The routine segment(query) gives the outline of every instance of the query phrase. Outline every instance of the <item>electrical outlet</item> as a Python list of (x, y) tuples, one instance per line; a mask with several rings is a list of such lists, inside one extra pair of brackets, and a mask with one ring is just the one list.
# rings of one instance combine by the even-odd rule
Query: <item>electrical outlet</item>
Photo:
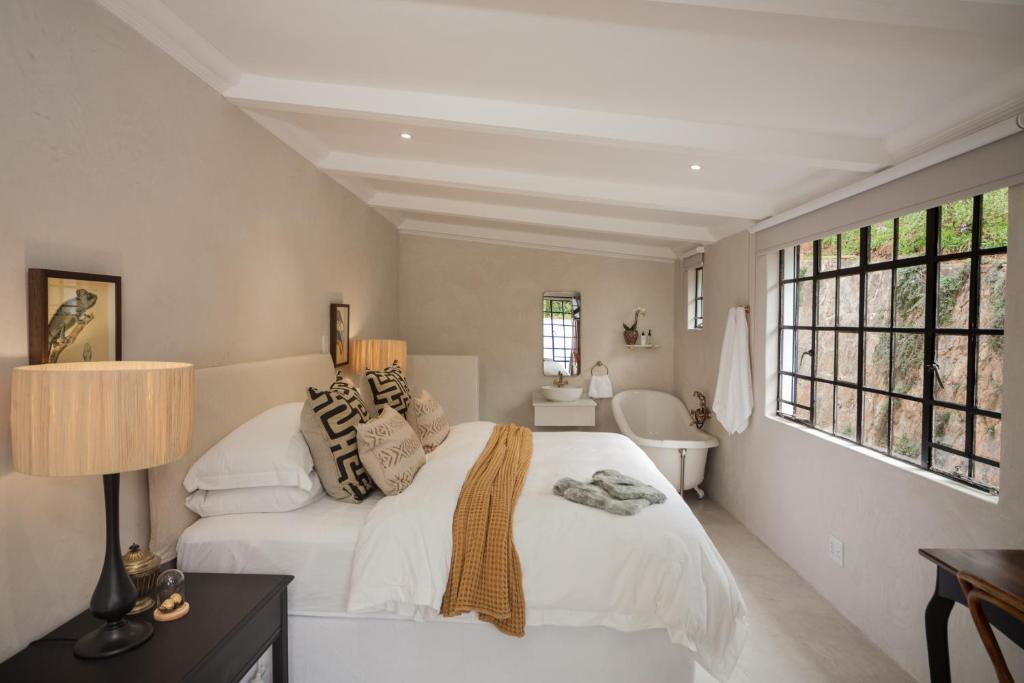
[(828, 539), (828, 550), (830, 558), (840, 567), (844, 567), (844, 544), (840, 539), (830, 535)]
[(321, 349), (321, 353), (325, 354), (329, 351), (328, 342), (328, 337), (325, 335), (321, 335), (321, 343), (320, 345)]

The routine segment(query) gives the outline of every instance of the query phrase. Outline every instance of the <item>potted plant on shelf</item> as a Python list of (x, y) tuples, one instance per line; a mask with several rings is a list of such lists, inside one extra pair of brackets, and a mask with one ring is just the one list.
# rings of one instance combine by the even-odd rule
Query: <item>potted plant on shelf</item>
[(632, 346), (637, 344), (639, 338), (638, 325), (639, 318), (646, 315), (646, 309), (641, 306), (637, 306), (634, 310), (634, 319), (631, 325), (623, 324), (624, 331), (623, 334), (625, 344)]

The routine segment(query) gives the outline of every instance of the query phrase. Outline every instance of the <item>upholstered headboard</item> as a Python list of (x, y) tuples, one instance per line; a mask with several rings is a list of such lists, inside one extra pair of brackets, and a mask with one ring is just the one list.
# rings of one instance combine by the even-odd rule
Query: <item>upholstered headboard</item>
[(198, 517), (184, 506), (185, 494), (182, 482), (191, 465), (214, 444), (244, 422), (274, 406), (284, 403), (304, 400), (306, 386), (327, 386), (334, 378), (334, 368), (329, 355), (313, 354), (271, 360), (200, 369), (195, 372), (195, 415), (191, 448), (185, 457), (173, 463), (148, 471), (150, 506), (150, 549), (166, 561), (176, 557), (177, 538)]
[[(181, 483), (191, 465), (214, 444), (247, 420), (276, 405), (305, 399), (305, 388), (309, 386), (327, 386), (335, 377), (330, 355), (313, 354), (271, 360), (200, 369), (195, 372), (195, 414), (191, 449), (185, 457), (171, 464), (148, 470), (150, 514), (150, 549), (166, 561), (175, 558), (178, 537), (198, 517), (184, 505), (186, 493)], [(477, 420), (479, 403), (478, 362), (476, 356), (436, 356), (410, 355), (407, 374), (414, 388), (426, 388), (441, 402), (453, 424)]]

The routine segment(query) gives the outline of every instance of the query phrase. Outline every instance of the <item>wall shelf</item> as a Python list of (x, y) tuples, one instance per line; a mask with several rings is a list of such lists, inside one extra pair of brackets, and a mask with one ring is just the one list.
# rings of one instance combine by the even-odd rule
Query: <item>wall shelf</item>
[(647, 349), (647, 350), (660, 348), (660, 345), (642, 345), (638, 344), (634, 345), (630, 345), (626, 344), (625, 347), (630, 350), (637, 349)]

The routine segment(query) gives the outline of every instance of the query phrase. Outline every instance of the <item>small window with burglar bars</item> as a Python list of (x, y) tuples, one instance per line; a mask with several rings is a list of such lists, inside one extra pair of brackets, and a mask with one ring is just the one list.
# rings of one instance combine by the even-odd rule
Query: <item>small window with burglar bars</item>
[(1001, 455), (1001, 425), (1008, 218), (1008, 190), (1001, 189), (780, 250), (778, 415), (987, 491), (998, 493)]
[(703, 266), (696, 268), (694, 272), (694, 304), (693, 329), (702, 329), (704, 324), (703, 307), (704, 298), (703, 295)]
[(581, 307), (579, 293), (545, 293), (543, 299), (543, 319), (542, 340), (543, 358), (545, 362), (545, 374), (555, 374), (559, 371), (568, 376), (580, 375), (580, 323)]

